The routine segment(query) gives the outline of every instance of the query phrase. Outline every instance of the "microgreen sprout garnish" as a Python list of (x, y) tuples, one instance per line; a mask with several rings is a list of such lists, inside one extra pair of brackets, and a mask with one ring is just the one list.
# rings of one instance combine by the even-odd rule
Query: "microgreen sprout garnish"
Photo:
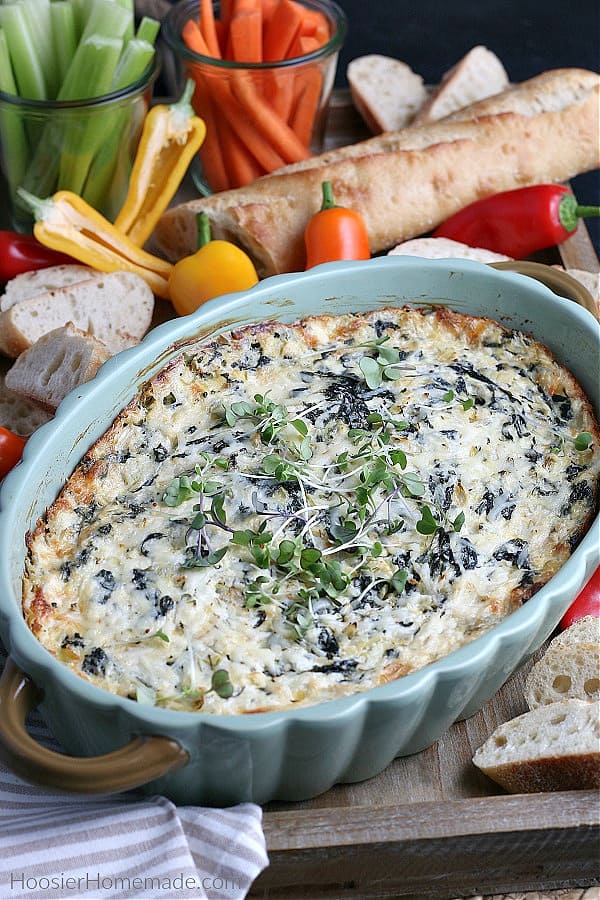
[(384, 346), (389, 339), (389, 335), (361, 345), (361, 346), (375, 351), (376, 356), (363, 356), (359, 362), (359, 367), (369, 388), (374, 390), (380, 386), (383, 380), (397, 380), (404, 374), (397, 368), (403, 361), (400, 351), (392, 346)]
[(308, 427), (305, 421), (300, 418), (289, 419), (287, 406), (275, 403), (268, 395), (254, 394), (254, 404), (247, 401), (235, 402), (229, 406), (225, 407), (225, 421), (230, 426), (234, 426), (238, 420), (249, 420), (255, 425), (262, 442), (268, 444), (275, 442), (282, 431), (288, 427), (294, 429), (305, 439), (308, 434)]
[(589, 449), (593, 441), (593, 437), (591, 433), (586, 431), (578, 433), (574, 440), (574, 446), (577, 451), (581, 452), (585, 451)]
[(207, 695), (213, 692), (222, 699), (228, 699), (234, 695), (234, 689), (227, 670), (220, 668), (212, 671), (210, 688), (190, 687), (184, 688), (177, 694), (166, 696), (148, 692), (138, 686), (137, 695), (138, 702), (152, 703), (156, 705), (173, 701), (184, 701), (195, 704), (196, 708), (201, 708)]

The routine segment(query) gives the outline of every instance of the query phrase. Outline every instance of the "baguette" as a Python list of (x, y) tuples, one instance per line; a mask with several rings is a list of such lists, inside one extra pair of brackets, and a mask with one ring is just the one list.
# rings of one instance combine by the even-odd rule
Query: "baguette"
[(114, 272), (52, 290), (15, 303), (0, 314), (0, 350), (9, 356), (16, 357), (37, 341), (43, 335), (70, 322), (80, 329), (93, 335), (106, 345), (111, 355), (137, 343), (150, 326), (154, 304), (154, 298), (152, 292), (144, 280), (134, 274), (125, 272)]
[(428, 93), (421, 76), (417, 74), (405, 63), (393, 58), (377, 54), (370, 54), (356, 58), (349, 63), (346, 73), (354, 105), (371, 131), (376, 134), (386, 131), (394, 131), (404, 127), (412, 121), (427, 99)]
[(600, 656), (598, 643), (575, 643), (556, 645), (553, 641), (546, 653), (530, 670), (525, 683), (525, 696), (530, 709), (561, 700), (573, 698), (589, 702), (600, 699)]
[(366, 221), (372, 255), (430, 230), (463, 207), (486, 195), (534, 183), (562, 181), (599, 166), (598, 101), (600, 78), (596, 73), (575, 69), (551, 71), (477, 104), (435, 124), (395, 131), (282, 169), (245, 187), (186, 202), (163, 213), (153, 236), (160, 250), (172, 261), (193, 253), (196, 247), (196, 215), (202, 211), (208, 213), (213, 237), (234, 240), (251, 255), (261, 277), (305, 268), (304, 230), (309, 219), (320, 207), (322, 181), (331, 181), (337, 204), (357, 209)]
[(5, 383), (6, 376), (4, 371), (0, 371), (0, 426), (6, 428), (23, 437), (27, 437), (53, 417), (37, 405), (8, 389)]
[(600, 745), (599, 704), (570, 699), (535, 708), (499, 726), (474, 755), (473, 762), (485, 774), (510, 792), (525, 793), (560, 790), (593, 789), (600, 787)]
[(571, 625), (563, 631), (558, 633), (552, 640), (550, 646), (552, 648), (567, 646), (572, 644), (587, 643), (593, 643), (600, 644), (600, 619), (592, 615), (587, 615), (578, 619)]
[(428, 237), (424, 238), (418, 238), (401, 243), (389, 251), (387, 255), (407, 255), (428, 258), (451, 258), (470, 259), (481, 262), (488, 263), (504, 261), (510, 261), (510, 257), (482, 248), (472, 247), (457, 241), (441, 237)]
[(458, 63), (445, 73), (439, 85), (431, 94), (418, 111), (413, 121), (415, 125), (435, 121), (469, 105), (508, 89), (509, 85), (508, 76), (499, 58), (491, 51), (483, 46), (476, 46), (471, 49)]
[(90, 279), (102, 277), (102, 273), (96, 272), (89, 267), (77, 264), (64, 264), (22, 273), (7, 282), (4, 292), (0, 297), (0, 311), (6, 310), (16, 303), (34, 296), (79, 282)]
[(21, 354), (6, 375), (6, 386), (20, 396), (39, 405), (48, 412), (53, 413), (68, 393), (94, 376), (100, 367), (110, 356), (107, 347), (93, 336), (77, 328), (70, 322), (65, 325), (47, 333)]

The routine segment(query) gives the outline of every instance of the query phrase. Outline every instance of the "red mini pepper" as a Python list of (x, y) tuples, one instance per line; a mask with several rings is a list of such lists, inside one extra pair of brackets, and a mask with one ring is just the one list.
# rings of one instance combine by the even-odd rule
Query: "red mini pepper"
[(591, 616), (600, 617), (600, 566), (594, 572), (589, 580), (582, 589), (573, 602), (561, 620), (560, 625), (561, 629), (565, 629), (584, 616)]
[(41, 269), (60, 264), (73, 264), (75, 260), (65, 254), (47, 248), (38, 241), (33, 236), (5, 230), (0, 230), (0, 282), (4, 283), (25, 272)]
[(321, 208), (309, 221), (305, 229), (306, 269), (321, 263), (340, 260), (361, 260), (370, 258), (370, 250), (367, 229), (363, 217), (356, 211), (348, 208), (335, 206), (332, 188), (330, 181), (324, 181), (322, 185), (323, 200)]
[(580, 217), (600, 215), (600, 206), (580, 206), (572, 193), (566, 186), (554, 184), (540, 184), (491, 195), (468, 205), (451, 217), (433, 232), (434, 237), (445, 237), (471, 246), (484, 248), (518, 259), (524, 258), (538, 251), (561, 243), (575, 233)]

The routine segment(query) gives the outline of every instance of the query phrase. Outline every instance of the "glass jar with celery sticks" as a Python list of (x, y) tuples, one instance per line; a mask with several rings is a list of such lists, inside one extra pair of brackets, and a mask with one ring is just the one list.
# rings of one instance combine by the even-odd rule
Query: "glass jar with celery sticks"
[(31, 214), (16, 194), (19, 186), (42, 198), (62, 188), (75, 192), (110, 219), (116, 215), (125, 196), (137, 144), (159, 68), (154, 47), (161, 23), (146, 16), (136, 26), (133, 0), (0, 0), (0, 162), (8, 193), (10, 226), (23, 232), (32, 229)]

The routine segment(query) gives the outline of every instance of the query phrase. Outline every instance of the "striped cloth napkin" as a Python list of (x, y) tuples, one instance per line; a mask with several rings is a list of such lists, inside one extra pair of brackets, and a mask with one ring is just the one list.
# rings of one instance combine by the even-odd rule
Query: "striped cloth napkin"
[[(0, 897), (4, 900), (75, 900), (88, 897), (97, 900), (136, 898), (235, 900), (246, 897), (252, 882), (268, 864), (260, 807), (250, 802), (222, 810), (196, 807), (177, 807), (163, 796), (144, 797), (134, 792), (93, 799), (64, 794), (30, 785), (7, 770), (0, 761)], [(40, 716), (33, 712), (27, 723), (32, 737), (51, 749), (60, 750)], [(7, 656), (0, 644), (0, 672)]]

